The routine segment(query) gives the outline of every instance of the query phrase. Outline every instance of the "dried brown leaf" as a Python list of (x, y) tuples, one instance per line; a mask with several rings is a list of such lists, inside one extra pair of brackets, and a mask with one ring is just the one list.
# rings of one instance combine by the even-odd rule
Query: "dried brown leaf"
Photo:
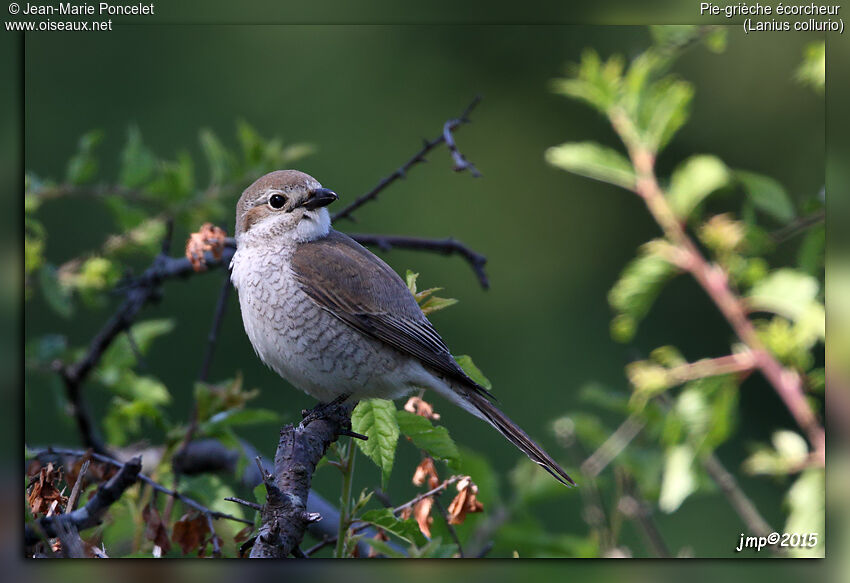
[(146, 525), (145, 533), (145, 537), (161, 548), (163, 553), (167, 553), (171, 547), (171, 543), (169, 539), (167, 527), (164, 523), (158, 510), (153, 504), (150, 503), (143, 508), (142, 517)]
[(64, 506), (67, 501), (67, 499), (58, 488), (58, 484), (61, 478), (61, 469), (55, 467), (51, 462), (45, 467), (41, 467), (37, 475), (31, 481), (28, 490), (27, 499), (30, 510), (35, 517), (45, 514), (51, 510), (51, 508), (55, 511), (58, 505)]
[(199, 549), (204, 542), (206, 536), (209, 532), (209, 528), (206, 520), (203, 515), (195, 513), (187, 513), (180, 518), (174, 525), (171, 539), (180, 546), (184, 555), (193, 550)]
[(254, 525), (248, 525), (237, 533), (234, 537), (234, 542), (238, 544), (243, 542), (249, 539), (254, 529)]
[[(389, 541), (389, 537), (382, 529), (378, 529), (377, 534), (372, 538), (375, 540), (382, 541), (384, 542)], [(376, 557), (380, 555), (379, 551), (373, 547), (370, 547), (368, 554), (368, 558), (372, 558)]]
[(458, 493), (449, 506), (447, 510), (449, 524), (462, 524), (468, 513), (475, 513), (483, 511), (483, 504), (477, 498), (478, 487), (472, 481), (468, 476), (467, 476), (458, 481), (457, 486)]
[(416, 468), (413, 476), (412, 483), (417, 486), (421, 486), (427, 482), (429, 489), (435, 488), (440, 482), (434, 462), (432, 458), (428, 456), (425, 456)]
[(404, 406), (404, 409), (409, 412), (422, 416), (431, 420), (436, 421), (440, 419), (440, 414), (435, 413), (432, 405), (419, 397), (414, 396), (408, 399)]
[(419, 526), (420, 530), (426, 537), (431, 538), (431, 532), (430, 527), (433, 522), (433, 518), (430, 513), (434, 503), (434, 498), (430, 496), (421, 500), (414, 505), (412, 514)]
[(198, 272), (206, 270), (206, 266), (204, 254), (210, 251), (215, 259), (220, 259), (223, 253), (226, 236), (226, 232), (219, 227), (207, 222), (202, 225), (199, 231), (191, 234), (186, 244), (185, 255), (192, 265), (194, 270)]

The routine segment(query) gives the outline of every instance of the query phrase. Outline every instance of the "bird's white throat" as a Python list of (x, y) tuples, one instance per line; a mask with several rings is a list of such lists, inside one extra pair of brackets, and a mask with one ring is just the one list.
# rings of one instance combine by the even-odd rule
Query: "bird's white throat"
[(293, 236), (294, 240), (299, 243), (307, 242), (327, 236), (330, 229), (331, 221), (329, 213), (326, 208), (320, 208), (316, 210), (308, 212), (299, 222), (294, 231)]

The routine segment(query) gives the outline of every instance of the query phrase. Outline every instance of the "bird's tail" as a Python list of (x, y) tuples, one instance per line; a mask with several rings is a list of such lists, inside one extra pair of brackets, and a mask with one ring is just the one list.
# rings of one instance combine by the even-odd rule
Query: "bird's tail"
[(569, 486), (576, 485), (563, 468), (546, 452), (537, 444), (515, 423), (481, 393), (465, 388), (455, 389), (449, 397), (453, 401), (476, 416), (482, 418), (496, 428), (500, 433), (533, 461), (539, 465), (563, 484)]

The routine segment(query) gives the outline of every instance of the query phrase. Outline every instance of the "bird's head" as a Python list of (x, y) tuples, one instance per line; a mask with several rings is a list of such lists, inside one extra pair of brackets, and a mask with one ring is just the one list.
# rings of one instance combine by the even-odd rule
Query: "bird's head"
[(237, 204), (236, 219), (236, 236), (238, 244), (248, 244), (275, 238), (283, 238), (298, 242), (304, 242), (323, 237), (329, 232), (330, 218), (326, 206), (339, 198), (332, 190), (324, 189), (319, 182), (305, 173), (295, 170), (282, 170), (269, 173), (258, 179), (244, 191)]

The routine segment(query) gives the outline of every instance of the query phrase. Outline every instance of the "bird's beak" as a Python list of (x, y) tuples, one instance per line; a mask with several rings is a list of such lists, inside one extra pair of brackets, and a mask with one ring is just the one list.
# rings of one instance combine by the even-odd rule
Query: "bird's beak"
[(307, 199), (301, 205), (308, 210), (314, 210), (328, 205), (335, 201), (340, 197), (334, 192), (325, 188), (320, 188), (312, 191)]

